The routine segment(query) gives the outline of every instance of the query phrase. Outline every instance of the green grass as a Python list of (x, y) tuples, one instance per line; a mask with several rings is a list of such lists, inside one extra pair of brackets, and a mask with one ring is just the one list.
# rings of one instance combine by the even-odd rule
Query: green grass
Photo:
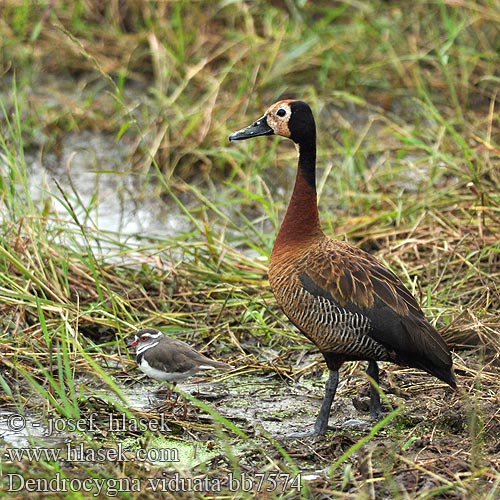
[[(395, 367), (385, 369), (390, 382), (381, 389), (409, 393), (408, 399), (392, 399), (391, 425), (360, 434), (342, 430), (317, 443), (278, 442), (265, 428), (258, 434), (245, 423), (228, 421), (212, 404), (188, 395), (191, 406), (211, 420), (181, 422), (169, 409), (167, 414), (183, 440), (216, 441), (221, 455), (187, 474), (223, 479), (230, 470), (236, 474), (303, 473), (320, 470), (328, 472), (302, 483), (302, 491), (267, 492), (269, 498), (331, 497), (338, 498), (497, 498), (500, 487), (497, 439), (500, 426), (495, 395), (498, 391), (500, 240), (498, 97), (499, 6), (492, 0), (456, 4), (452, 2), (359, 2), (147, 2), (133, 2), (4, 2), (0, 31), (0, 204), (2, 208), (0, 242), (0, 376), (2, 408), (46, 418), (87, 418), (94, 410), (104, 419), (109, 412), (133, 416), (125, 390), (137, 372), (122, 340), (138, 326), (157, 326), (239, 367), (231, 378), (274, 374), (279, 384), (313, 382), (322, 371), (313, 349), (284, 319), (271, 295), (266, 276), (267, 260), (292, 187), (296, 150), (284, 141), (271, 138), (229, 145), (227, 135), (262, 115), (267, 106), (282, 96), (295, 96), (310, 102), (318, 121), (320, 211), (325, 231), (374, 252), (406, 282), (455, 351), (455, 363), (463, 393), (447, 402), (433, 396), (435, 381)], [(117, 182), (119, 199), (144, 204), (153, 198), (166, 214), (176, 213), (183, 226), (179, 232), (128, 237), (98, 226), (98, 209), (106, 194), (97, 181), (107, 175), (133, 178), (133, 187)], [(1, 464), (2, 481), (9, 472), (35, 478), (67, 477), (146, 478), (162, 472), (158, 467), (148, 471), (133, 463), (88, 464), (72, 468), (52, 462)], [(89, 157), (97, 187), (89, 200), (82, 196), (67, 148), (86, 133), (106, 139), (118, 156), (116, 164)], [(114, 436), (78, 435), (94, 446), (115, 446)], [(144, 447), (154, 436), (146, 434), (143, 441), (134, 435), (120, 436)], [(32, 177), (41, 164), (45, 168), (34, 189)], [(354, 378), (343, 392), (344, 399), (353, 396)], [(66, 498), (86, 498), (79, 491), (66, 494)], [(139, 493), (121, 492), (122, 498), (137, 498)], [(358, 363), (345, 370), (357, 374)], [(156, 495), (143, 490), (141, 499)], [(163, 471), (171, 478), (176, 467)]]

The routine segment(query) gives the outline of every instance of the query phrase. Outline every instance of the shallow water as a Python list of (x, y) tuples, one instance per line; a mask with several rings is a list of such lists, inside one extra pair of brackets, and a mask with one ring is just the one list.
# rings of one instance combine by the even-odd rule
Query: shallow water
[(44, 446), (51, 447), (59, 445), (65, 442), (68, 436), (60, 435), (51, 435), (48, 422), (43, 420), (33, 412), (24, 414), (14, 411), (0, 410), (0, 438), (8, 447), (17, 448), (24, 448), (32, 446)]
[(42, 158), (30, 157), (26, 159), (29, 170), (29, 186), (32, 199), (41, 205), (50, 192), (52, 206), (58, 214), (58, 224), (66, 220), (69, 226), (74, 225), (72, 215), (67, 207), (66, 197), (80, 222), (89, 227), (103, 233), (111, 232), (114, 238), (130, 243), (145, 237), (159, 237), (180, 233), (190, 228), (187, 219), (174, 204), (167, 205), (157, 196), (148, 196), (143, 186), (145, 181), (143, 173), (124, 168), (130, 155), (130, 147), (108, 135), (85, 131), (77, 134), (69, 134), (63, 144), (59, 156), (48, 154)]

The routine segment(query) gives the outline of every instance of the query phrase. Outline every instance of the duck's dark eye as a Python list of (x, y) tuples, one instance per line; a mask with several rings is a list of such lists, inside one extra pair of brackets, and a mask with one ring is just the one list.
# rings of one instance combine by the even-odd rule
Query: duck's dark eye
[(282, 117), (284, 117), (286, 114), (286, 110), (282, 108), (281, 108), (276, 112), (277, 116)]

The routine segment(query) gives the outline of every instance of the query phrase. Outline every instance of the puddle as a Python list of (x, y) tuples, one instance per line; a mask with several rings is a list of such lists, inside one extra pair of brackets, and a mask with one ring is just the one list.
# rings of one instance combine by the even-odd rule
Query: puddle
[[(304, 430), (304, 426), (314, 424), (315, 413), (319, 410), (322, 380), (317, 381), (319, 386), (314, 389), (311, 385), (297, 384), (293, 387), (273, 377), (256, 375), (252, 376), (240, 376), (222, 381), (183, 383), (180, 389), (206, 404), (246, 432), (257, 437), (264, 432), (276, 438), (283, 438), (292, 432)], [(0, 437), (6, 447), (16, 448), (61, 446), (69, 441), (78, 442), (82, 434), (91, 435), (94, 431), (99, 434), (134, 435), (141, 431), (135, 419), (129, 419), (119, 413), (116, 417), (110, 410), (110, 421), (103, 424), (102, 418), (97, 423), (88, 419), (71, 419), (51, 418), (46, 422), (34, 413), (21, 414), (14, 411), (0, 411)], [(216, 448), (210, 451), (204, 444), (177, 435), (175, 422), (171, 425), (170, 420), (159, 413), (158, 422), (151, 423), (158, 426), (158, 432), (151, 432), (154, 437), (147, 445), (152, 449), (176, 449), (179, 456), (174, 459), (186, 468), (208, 460), (221, 451)], [(142, 383), (131, 387), (121, 387), (126, 401), (125, 406), (132, 411), (155, 411), (165, 403), (165, 396), (156, 394), (161, 385), (147, 379)], [(212, 422), (212, 417), (192, 402), (188, 402), (188, 422)], [(103, 390), (103, 403), (115, 400), (118, 404), (118, 397)], [(99, 390), (86, 395), (99, 398)], [(95, 403), (96, 411), (102, 411)], [(153, 430), (148, 420), (148, 429)]]
[[(77, 134), (69, 134), (62, 145), (59, 157), (48, 154), (44, 156), (42, 165), (38, 158), (27, 157), (26, 161), (28, 165), (30, 193), (35, 204), (44, 202), (47, 198), (47, 191), (52, 194), (51, 203), (59, 217), (57, 224), (64, 220), (74, 227), (72, 216), (66, 205), (66, 196), (80, 223), (104, 233), (111, 232), (115, 239), (127, 240), (127, 244), (139, 240), (143, 237), (161, 237), (167, 235), (179, 234), (189, 229), (189, 222), (173, 203), (170, 207), (158, 197), (143, 194), (144, 174), (140, 172), (125, 171), (123, 166), (129, 163), (130, 147), (111, 136), (84, 131)], [(65, 192), (64, 197), (57, 185)]]
[(186, 469), (190, 469), (207, 462), (222, 452), (218, 446), (211, 449), (203, 443), (195, 441), (189, 441), (177, 439), (169, 439), (162, 436), (154, 437), (148, 444), (149, 456), (148, 461), (154, 465), (160, 465), (168, 462), (175, 463), (176, 467)]
[[(303, 379), (295, 383), (288, 383), (272, 375), (238, 375), (220, 382), (182, 383), (179, 388), (205, 403), (246, 432), (252, 435), (258, 436), (264, 433), (278, 439), (286, 439), (290, 434), (312, 429), (323, 398), (326, 376), (316, 379)], [(160, 386), (146, 379), (142, 385), (125, 391), (130, 406), (137, 409), (149, 409), (161, 404), (161, 400), (154, 393)], [(339, 395), (332, 409), (331, 424), (341, 423), (350, 418), (367, 418), (366, 414), (360, 413), (355, 409), (350, 398), (341, 397), (348, 384), (347, 380), (341, 380), (338, 390)], [(189, 411), (203, 418), (204, 412), (193, 403), (188, 404)]]
[(48, 424), (34, 415), (26, 415), (16, 412), (0, 410), (0, 439), (8, 446), (14, 448), (25, 448), (35, 446), (43, 446), (50, 447), (57, 446), (67, 441), (68, 436), (58, 435), (50, 435), (52, 434)]
[[(153, 418), (130, 417), (110, 411), (108, 418), (102, 418), (102, 408), (96, 407), (96, 413), (77, 419), (68, 419), (56, 417), (44, 419), (33, 413), (24, 414), (14, 411), (0, 411), (0, 461), (19, 462), (27, 459), (40, 461), (91, 462), (118, 461), (145, 462), (155, 465), (172, 465), (178, 470), (187, 470), (205, 463), (221, 453), (221, 449), (213, 443), (209, 444), (168, 433), (174, 429), (168, 419), (161, 416)], [(127, 406), (132, 410), (150, 410), (163, 401), (142, 388), (125, 391), (128, 402)], [(148, 440), (142, 438), (145, 429), (151, 430)], [(106, 393), (107, 400), (119, 399)]]
[[(206, 462), (222, 452), (218, 445), (213, 442), (209, 444), (193, 439), (184, 433), (172, 416), (159, 413), (157, 417), (129, 417), (113, 410), (113, 401), (119, 404), (124, 404), (116, 395), (104, 389), (82, 394), (84, 399), (88, 398), (95, 410), (78, 419), (68, 419), (55, 416), (45, 419), (33, 411), (22, 413), (18, 411), (0, 410), (0, 460), (12, 461), (12, 457), (17, 456), (15, 450), (25, 454), (36, 453), (39, 449), (49, 461), (54, 456), (51, 449), (59, 449), (58, 459), (69, 461), (93, 461), (95, 450), (89, 443), (95, 438), (100, 442), (107, 442), (110, 449), (115, 448), (130, 461), (142, 461), (157, 465), (171, 463), (178, 469), (189, 469)], [(147, 379), (141, 384), (137, 384), (132, 387), (121, 387), (122, 393), (126, 401), (125, 406), (133, 412), (149, 412), (153, 413), (165, 403), (165, 396), (156, 394), (161, 385)], [(182, 385), (182, 390), (197, 397), (215, 409), (218, 405), (211, 402), (212, 398), (219, 399), (222, 392), (222, 399), (231, 395), (224, 383), (196, 383)], [(205, 412), (191, 403), (187, 403), (190, 416), (196, 420), (207, 417)], [(137, 437), (144, 434), (145, 429), (152, 431), (147, 442)], [(182, 408), (182, 401), (177, 404)], [(107, 410), (108, 416), (103, 418)]]

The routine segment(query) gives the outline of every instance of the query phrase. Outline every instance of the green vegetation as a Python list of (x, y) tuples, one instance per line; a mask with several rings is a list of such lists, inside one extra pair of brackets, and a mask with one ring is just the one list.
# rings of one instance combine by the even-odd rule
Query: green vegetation
[[(49, 460), (0, 461), (1, 496), (26, 496), (26, 489), (8, 493), (8, 474), (31, 478), (107, 479), (108, 488), (126, 489), (113, 480), (203, 478), (221, 482), (220, 491), (209, 492), (215, 498), (252, 498), (255, 492), (232, 492), (230, 479), (250, 482), (259, 498), (492, 499), (500, 496), (500, 416), (498, 411), (500, 335), (500, 139), (498, 90), (500, 81), (500, 7), (497, 1), (455, 2), (444, 0), (350, 2), (136, 1), (110, 2), (5, 0), (0, 21), (0, 314), (0, 419), (9, 412), (36, 419), (88, 420), (95, 414), (98, 431), (72, 433), (73, 438), (91, 449), (114, 448), (123, 443), (126, 453), (158, 446), (158, 432), (105, 432), (109, 414), (129, 420), (165, 418), (180, 448), (200, 447), (200, 456), (187, 471), (174, 463), (105, 461), (80, 463)], [(321, 393), (323, 365), (315, 349), (282, 318), (266, 280), (266, 262), (292, 186), (296, 152), (292, 145), (276, 138), (229, 145), (227, 135), (262, 115), (266, 107), (282, 96), (294, 96), (310, 102), (318, 118), (320, 210), (325, 230), (377, 254), (411, 288), (452, 347), (461, 391), (453, 395), (436, 380), (416, 371), (386, 365), (381, 384), (388, 410), (386, 422), (370, 430), (339, 429), (316, 441), (284, 440), (251, 412), (269, 399), (282, 398), (286, 405), (272, 415), (284, 425), (310, 422), (319, 405), (298, 396)], [(136, 381), (139, 372), (125, 347), (124, 338), (140, 326), (158, 327), (238, 367), (218, 380), (242, 406), (238, 420), (224, 411), (224, 406), (187, 393), (190, 409), (186, 421), (172, 403), (146, 404), (154, 383)], [(165, 221), (163, 233), (129, 235), (99, 223), (98, 212), (110, 190), (79, 180), (77, 159), (83, 156), (93, 176), (115, 178), (117, 205), (157, 206)], [(339, 390), (338, 422), (353, 416), (350, 400), (366, 389), (366, 379), (356, 376)], [(205, 492), (177, 484), (178, 491), (164, 494), (166, 498), (207, 498)], [(94, 156), (83, 145), (93, 137), (112, 150), (108, 157)], [(155, 498), (159, 494), (142, 482), (140, 491), (118, 492), (120, 498)], [(53, 497), (87, 499), (91, 493), (72, 488)], [(141, 386), (142, 410), (130, 405), (130, 391)], [(361, 373), (359, 364), (351, 364), (342, 378)], [(265, 491), (274, 476), (281, 487)], [(301, 472), (303, 484), (288, 483)], [(31, 440), (33, 449), (44, 445)]]

